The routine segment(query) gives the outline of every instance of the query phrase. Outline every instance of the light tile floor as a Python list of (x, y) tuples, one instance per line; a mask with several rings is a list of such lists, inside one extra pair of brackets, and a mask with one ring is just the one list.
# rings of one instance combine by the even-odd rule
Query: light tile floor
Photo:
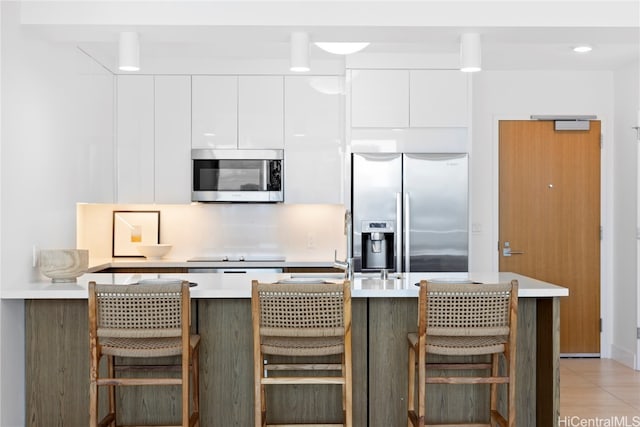
[(560, 418), (559, 427), (590, 426), (607, 426), (640, 427), (640, 371), (636, 371), (610, 359), (560, 359)]

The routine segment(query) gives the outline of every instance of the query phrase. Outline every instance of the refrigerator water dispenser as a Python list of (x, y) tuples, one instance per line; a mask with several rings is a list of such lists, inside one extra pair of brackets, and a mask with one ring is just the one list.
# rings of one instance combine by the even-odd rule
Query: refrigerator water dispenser
[(363, 221), (362, 224), (362, 271), (381, 270), (394, 270), (394, 250), (395, 234), (393, 221)]

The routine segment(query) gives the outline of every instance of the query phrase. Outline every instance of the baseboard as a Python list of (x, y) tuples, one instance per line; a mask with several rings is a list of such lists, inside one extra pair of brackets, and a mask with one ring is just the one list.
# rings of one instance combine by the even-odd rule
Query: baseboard
[(615, 345), (611, 345), (611, 359), (616, 361), (635, 370), (637, 369), (636, 362), (636, 356), (634, 353), (622, 348)]

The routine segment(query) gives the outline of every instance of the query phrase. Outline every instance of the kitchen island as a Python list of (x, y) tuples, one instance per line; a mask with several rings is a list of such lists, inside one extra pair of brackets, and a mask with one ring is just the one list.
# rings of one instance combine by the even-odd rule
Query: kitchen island
[[(201, 424), (208, 426), (252, 426), (253, 411), (252, 392), (253, 385), (250, 286), (252, 278), (267, 282), (290, 278), (291, 274), (250, 273), (244, 274), (138, 274), (94, 273), (82, 276), (76, 284), (33, 283), (20, 289), (2, 291), (2, 299), (25, 299), (26, 335), (26, 419), (29, 426), (43, 425), (57, 419), (57, 425), (87, 425), (88, 414), (88, 383), (87, 283), (92, 280), (102, 283), (134, 283), (141, 279), (163, 277), (179, 278), (197, 283), (192, 289), (193, 307), (193, 326), (202, 337), (201, 360)], [(417, 328), (417, 281), (427, 278), (454, 280), (468, 279), (484, 283), (516, 279), (520, 282), (519, 297), (517, 382), (517, 426), (556, 426), (558, 421), (559, 397), (559, 298), (568, 295), (567, 289), (512, 273), (410, 273), (386, 280), (356, 274), (352, 284), (354, 425), (384, 427), (406, 425), (407, 363), (406, 333)], [(288, 389), (273, 389), (269, 403), (275, 417), (283, 421), (304, 422), (319, 416), (325, 419), (337, 419), (341, 415), (339, 393), (327, 386), (307, 387)], [(447, 388), (448, 399), (433, 401), (429, 407), (432, 414), (443, 421), (459, 418), (483, 418), (484, 412), (475, 408), (486, 408), (487, 390), (481, 386)], [(154, 392), (138, 387), (133, 387), (120, 395), (124, 405), (123, 416), (132, 422), (142, 416), (161, 422), (178, 411), (177, 391), (168, 391), (163, 404), (147, 398)], [(446, 392), (429, 388), (431, 393)]]

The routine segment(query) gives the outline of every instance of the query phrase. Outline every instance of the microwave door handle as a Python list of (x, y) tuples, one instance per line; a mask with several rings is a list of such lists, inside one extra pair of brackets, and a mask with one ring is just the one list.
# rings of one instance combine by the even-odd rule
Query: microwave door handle
[(261, 181), (262, 185), (262, 191), (266, 191), (268, 187), (268, 182), (269, 164), (268, 160), (263, 160), (262, 163), (262, 177)]
[(397, 273), (402, 272), (403, 241), (403, 237), (402, 204), (402, 193), (398, 192), (396, 195), (396, 230), (395, 236), (396, 240), (395, 244), (396, 258), (396, 264), (395, 268)]

